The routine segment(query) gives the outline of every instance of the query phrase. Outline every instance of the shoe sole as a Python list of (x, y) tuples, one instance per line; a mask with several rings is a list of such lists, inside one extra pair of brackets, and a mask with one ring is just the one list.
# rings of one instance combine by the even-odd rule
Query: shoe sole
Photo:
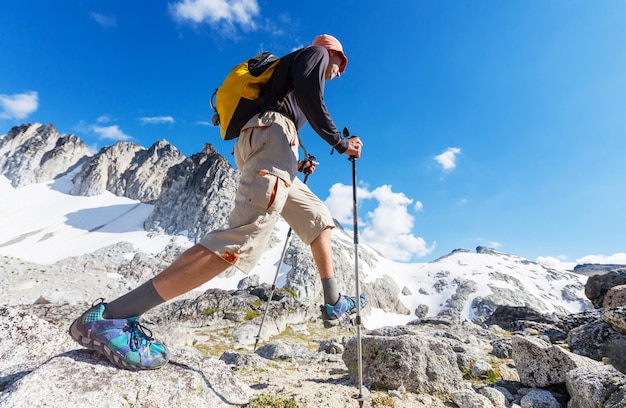
[(323, 319), (323, 324), (324, 328), (331, 328), (336, 327), (342, 325), (349, 326), (347, 325), (352, 325), (352, 320), (350, 316), (357, 313), (355, 309), (342, 315), (337, 319), (330, 319), (325, 312), (323, 304), (320, 307), (321, 317), (322, 321)]
[(163, 366), (151, 367), (138, 366), (130, 364), (123, 360), (102, 342), (84, 336), (78, 327), (79, 321), (82, 317), (75, 320), (70, 327), (69, 332), (70, 337), (83, 347), (98, 352), (104, 356), (114, 365), (121, 368), (133, 371), (148, 370), (161, 368)]

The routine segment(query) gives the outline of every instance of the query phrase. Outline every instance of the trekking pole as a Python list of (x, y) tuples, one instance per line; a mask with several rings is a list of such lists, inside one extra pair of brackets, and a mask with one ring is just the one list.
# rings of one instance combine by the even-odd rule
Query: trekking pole
[[(264, 324), (274, 292), (276, 288), (276, 284), (281, 266), (283, 262), (290, 239), (292, 232), (292, 228), (290, 227), (287, 234), (286, 238), (278, 264), (271, 288), (270, 294), (268, 298), (267, 303), (261, 322), (258, 333), (255, 339), (254, 351), (256, 351), (258, 344), (260, 340), (262, 328)], [(310, 170), (306, 169), (304, 171), (305, 176), (303, 182), (305, 185), (310, 174)], [(315, 156), (310, 155), (309, 156), (307, 152), (306, 156), (305, 161), (314, 161), (316, 160)]]
[[(359, 242), (358, 233), (357, 191), (356, 183), (357, 179), (356, 174), (356, 156), (352, 156), (348, 159), (352, 162), (352, 175), (353, 197), (353, 224), (354, 246), (355, 277), (356, 297), (356, 308), (357, 312), (356, 319), (357, 341), (358, 378), (358, 396), (354, 398), (359, 402), (359, 406), (362, 408), (365, 400), (363, 393), (363, 379), (362, 352), (361, 329), (362, 328), (361, 311), (360, 286), (359, 281), (359, 269), (358, 262), (359, 258), (358, 251)], [(350, 138), (350, 132), (348, 128), (344, 126), (343, 134), (346, 138)]]

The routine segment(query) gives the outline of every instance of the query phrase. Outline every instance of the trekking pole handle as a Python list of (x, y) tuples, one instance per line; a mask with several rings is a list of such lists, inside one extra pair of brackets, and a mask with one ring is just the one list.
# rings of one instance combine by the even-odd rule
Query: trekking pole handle
[[(314, 163), (316, 164), (314, 165), (320, 164), (316, 162), (316, 157), (312, 155), (308, 154), (307, 154), (304, 160), (301, 161), (298, 167), (298, 171), (300, 171), (305, 174), (305, 180), (312, 173), (311, 169)], [(309, 166), (305, 168), (305, 167), (308, 162)]]
[[(344, 127), (343, 132), (343, 136), (348, 139), (357, 138), (359, 137), (355, 135), (350, 135), (350, 131), (348, 127)], [(352, 161), (353, 163), (356, 159), (357, 161), (357, 157), (353, 155), (351, 155), (348, 160)]]

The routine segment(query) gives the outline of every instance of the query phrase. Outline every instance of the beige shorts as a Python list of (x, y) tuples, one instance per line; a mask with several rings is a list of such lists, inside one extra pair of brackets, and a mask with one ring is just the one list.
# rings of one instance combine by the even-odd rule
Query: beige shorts
[(235, 144), (234, 154), (236, 164), (241, 175), (235, 199), (235, 206), (230, 215), (228, 227), (208, 233), (200, 243), (245, 273), (250, 273), (266, 249), (273, 229), (279, 217), (283, 217), (303, 242), (309, 245), (325, 228), (334, 227), (334, 222), (328, 209), (314, 193), (297, 177), (298, 145), (297, 131), (292, 121), (286, 117), (276, 112), (266, 112), (260, 117), (256, 116), (247, 123)]

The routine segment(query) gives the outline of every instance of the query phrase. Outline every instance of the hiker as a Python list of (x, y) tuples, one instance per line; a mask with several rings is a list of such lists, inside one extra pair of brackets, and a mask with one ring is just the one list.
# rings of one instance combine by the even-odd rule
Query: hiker
[[(102, 299), (74, 321), (70, 328), (71, 337), (85, 347), (100, 352), (118, 367), (134, 370), (160, 368), (170, 359), (167, 347), (152, 338), (152, 333), (139, 323), (138, 316), (158, 305), (202, 285), (233, 265), (248, 275), (265, 250), (273, 229), (279, 217), (283, 217), (304, 243), (309, 244), (322, 281), (324, 296), (323, 319), (335, 320), (356, 308), (356, 298), (339, 293), (334, 275), (330, 231), (335, 227), (330, 212), (322, 202), (297, 176), (298, 169), (312, 174), (317, 163), (310, 160), (298, 161), (298, 132), (307, 122), (338, 153), (360, 158), (362, 143), (358, 137), (343, 139), (328, 113), (323, 97), (325, 82), (340, 76), (348, 62), (340, 42), (331, 35), (320, 35), (314, 39), (312, 45), (284, 56), (267, 84), (265, 92), (267, 103), (264, 110), (250, 119), (241, 131), (234, 147), (234, 157), (241, 177), (227, 228), (210, 232), (197, 244), (184, 252), (169, 266), (152, 279), (108, 304)], [(362, 296), (361, 305), (366, 302)], [(290, 90), (285, 96), (283, 91)]]

